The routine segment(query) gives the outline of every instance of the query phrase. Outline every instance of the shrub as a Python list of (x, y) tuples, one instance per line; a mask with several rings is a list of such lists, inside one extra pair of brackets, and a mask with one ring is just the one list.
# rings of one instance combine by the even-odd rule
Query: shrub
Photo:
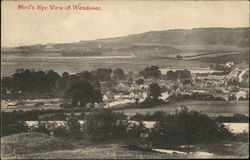
[(142, 138), (142, 135), (147, 133), (148, 131), (148, 130), (145, 126), (142, 121), (139, 121), (139, 124), (134, 123), (129, 126), (128, 133), (128, 137), (131, 139), (135, 139), (139, 140), (138, 139)]
[(249, 142), (249, 133), (245, 131), (244, 132), (236, 134), (235, 136), (235, 140), (241, 142)]
[(67, 119), (65, 125), (66, 123), (66, 126), (71, 136), (78, 139), (82, 137), (83, 133), (82, 134), (81, 126), (77, 119), (75, 118), (74, 118), (71, 117)]
[(51, 131), (50, 130), (47, 126), (47, 123), (43, 122), (41, 122), (39, 121), (37, 126), (32, 129), (33, 132), (37, 132), (41, 133), (50, 134)]
[(66, 127), (67, 126), (54, 126), (52, 130), (52, 134), (57, 137), (63, 137), (70, 136), (70, 132), (69, 131)]
[(161, 120), (156, 122), (155, 126), (151, 130), (148, 139), (150, 143), (157, 146), (172, 145), (185, 144), (208, 143), (212, 142), (216, 142), (220, 140), (227, 140), (232, 138), (232, 134), (226, 126), (219, 124), (219, 125), (213, 120), (208, 117), (208, 116), (195, 111), (188, 112), (187, 110), (183, 110), (175, 115), (170, 116), (166, 116), (165, 118)]
[(123, 136), (126, 131), (128, 123), (126, 120), (124, 120), (126, 116), (122, 113), (113, 112), (109, 109), (101, 109), (91, 113), (88, 117), (86, 123), (83, 124), (83, 129), (85, 136), (86, 137), (93, 141), (100, 142), (100, 141), (104, 141), (110, 139), (115, 139), (119, 137)]

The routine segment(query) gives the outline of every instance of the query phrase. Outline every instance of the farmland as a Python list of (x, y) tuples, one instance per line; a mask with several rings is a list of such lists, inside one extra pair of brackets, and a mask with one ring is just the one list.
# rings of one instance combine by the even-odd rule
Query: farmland
[(2, 76), (8, 76), (14, 73), (17, 68), (21, 68), (28, 69), (32, 68), (36, 70), (47, 70), (52, 69), (60, 74), (66, 71), (66, 72), (71, 73), (75, 73), (80, 72), (86, 70), (94, 70), (98, 68), (110, 68), (114, 69), (119, 67), (124, 69), (126, 72), (131, 71), (137, 72), (144, 69), (146, 63), (147, 66), (156, 65), (163, 67), (175, 66), (177, 65), (181, 67), (205, 67), (209, 66), (209, 63), (204, 63), (197, 61), (177, 61), (174, 59), (163, 59), (159, 57), (153, 58), (141, 58), (137, 57), (133, 58), (124, 58), (116, 59), (118, 58), (103, 59), (81, 58), (77, 57), (65, 58), (42, 58), (36, 57), (24, 58), (26, 57), (20, 58), (14, 57), (8, 58), (2, 57), (1, 63), (2, 69), (1, 67), (1, 72)]
[[(145, 68), (145, 64), (148, 66), (156, 65), (160, 67), (175, 67), (177, 66), (181, 68), (193, 67), (197, 68), (208, 67), (212, 64), (223, 63), (231, 61), (235, 63), (241, 63), (248, 58), (248, 47), (243, 48), (235, 46), (225, 45), (188, 45), (156, 44), (149, 44), (151, 43), (139, 44), (135, 43), (126, 48), (119, 48), (115, 49), (105, 48), (98, 49), (102, 54), (99, 56), (83, 56), (79, 57), (73, 56), (54, 56), (55, 53), (35, 52), (28, 53), (31, 55), (22, 56), (10, 51), (7, 53), (3, 52), (1, 62), (1, 76), (7, 76), (13, 74), (17, 68), (33, 69), (38, 70), (47, 70), (51, 69), (59, 73), (67, 72), (72, 73), (80, 72), (84, 70), (94, 70), (98, 68), (110, 68), (114, 69), (118, 67), (123, 68), (126, 72), (131, 71), (137, 72)], [(183, 56), (183, 61), (177, 61), (176, 59), (177, 54)]]

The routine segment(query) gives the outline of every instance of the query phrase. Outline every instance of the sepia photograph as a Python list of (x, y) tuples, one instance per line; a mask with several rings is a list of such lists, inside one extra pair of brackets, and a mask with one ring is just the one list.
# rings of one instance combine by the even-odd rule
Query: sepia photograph
[(246, 0), (232, 1), (199, 1), (144, 0), (2, 0), (1, 5), (1, 159), (205, 159), (249, 159), (249, 64), (250, 2)]

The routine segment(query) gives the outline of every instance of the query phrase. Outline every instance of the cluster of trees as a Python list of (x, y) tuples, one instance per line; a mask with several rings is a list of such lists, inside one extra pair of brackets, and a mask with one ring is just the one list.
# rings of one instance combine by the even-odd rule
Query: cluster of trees
[(147, 97), (143, 102), (138, 105), (141, 107), (151, 107), (157, 105), (164, 104), (166, 103), (162, 100), (158, 98), (160, 97), (162, 92), (162, 88), (156, 83), (153, 83), (149, 85), (149, 93)]
[(97, 103), (101, 103), (103, 100), (103, 96), (100, 89), (95, 89), (90, 83), (86, 82), (80, 82), (76, 84), (71, 86), (70, 87), (65, 93), (65, 98), (69, 100), (72, 100), (72, 105), (76, 107), (82, 107), (86, 106), (87, 103), (91, 103), (94, 105), (95, 101)]
[[(176, 112), (173, 116), (163, 112), (157, 112), (147, 116), (157, 122), (151, 129), (146, 127), (143, 122), (139, 121), (137, 123), (129, 121), (123, 113), (113, 111), (109, 109), (103, 109), (93, 112), (87, 117), (86, 122), (81, 125), (76, 118), (70, 117), (65, 121), (64, 125), (59, 125), (43, 122), (39, 122), (37, 126), (29, 128), (25, 123), (15, 121), (8, 129), (4, 128), (4, 136), (10, 134), (32, 131), (33, 132), (40, 132), (50, 134), (61, 137), (70, 137), (78, 139), (84, 139), (90, 142), (101, 142), (109, 140), (115, 140), (122, 141), (129, 144), (132, 143), (138, 145), (157, 147), (161, 146), (172, 145), (207, 143), (216, 142), (226, 140), (234, 140), (235, 136), (231, 133), (227, 127), (209, 118), (207, 115), (194, 111), (189, 112), (185, 107), (180, 112)], [(144, 118), (140, 120), (145, 120)], [(139, 120), (137, 117), (136, 120)]]
[(160, 71), (158, 66), (150, 66), (152, 67), (147, 67), (142, 71), (138, 73), (145, 78), (154, 78), (158, 79), (161, 78), (162, 74), (161, 75), (161, 71)]
[(2, 80), (2, 87), (4, 92), (6, 93), (7, 90), (15, 91), (30, 92), (50, 92), (53, 88), (54, 87), (56, 82), (60, 77), (61, 76), (57, 73), (51, 70), (47, 72), (41, 71), (37, 71), (26, 69), (27, 70), (21, 69), (20, 69), (10, 77), (3, 77)]
[(189, 112), (189, 111), (184, 109), (184, 110), (174, 115), (168, 115), (159, 121), (157, 121), (155, 125), (152, 129), (150, 133), (148, 138), (150, 142), (153, 146), (161, 146), (174, 145), (187, 144), (208, 143), (215, 142), (232, 139), (233, 135), (225, 125), (216, 123), (214, 120), (210, 119), (207, 115), (194, 111)]
[(182, 82), (184, 80), (192, 80), (192, 77), (191, 72), (185, 69), (183, 70), (179, 70), (173, 71), (171, 70), (166, 73), (166, 75), (164, 75), (164, 78), (168, 80), (177, 81), (178, 79)]
[(126, 79), (126, 75), (122, 69), (118, 68), (113, 71), (112, 70), (112, 69), (101, 68), (94, 71), (88, 72), (90, 71), (85, 71), (78, 73), (69, 75), (71, 74), (64, 72), (61, 77), (58, 73), (57, 73), (52, 70), (46, 71), (36, 71), (32, 69), (31, 70), (27, 69), (26, 70), (22, 69), (17, 69), (16, 72), (12, 76), (8, 77), (3, 77), (2, 80), (2, 86), (3, 90), (6, 94), (7, 90), (15, 91), (30, 92), (50, 92), (54, 90), (64, 90), (80, 82), (89, 82), (93, 87), (98, 88), (100, 87), (99, 81), (103, 81), (122, 80)]

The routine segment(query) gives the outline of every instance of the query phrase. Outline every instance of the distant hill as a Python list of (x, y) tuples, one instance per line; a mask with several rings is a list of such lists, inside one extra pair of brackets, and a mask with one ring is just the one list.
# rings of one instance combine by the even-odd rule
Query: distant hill
[(15, 47), (15, 48), (2, 49), (2, 53), (23, 53), (28, 55), (33, 52), (40, 52), (38, 53), (48, 52), (52, 53), (63, 52), (69, 54), (72, 52), (86, 52), (93, 51), (93, 53), (98, 52), (103, 52), (127, 50), (145, 51), (146, 50), (162, 50), (168, 52), (177, 53), (182, 51), (175, 45), (222, 45), (233, 46), (241, 48), (245, 48), (249, 47), (249, 34), (250, 28), (196, 28), (188, 30), (184, 29), (177, 29), (162, 31), (154, 31), (143, 33), (130, 35), (122, 37), (113, 38), (101, 39), (90, 41), (81, 41), (77, 43), (53, 44), (46, 44), (44, 45), (40, 44), (36, 45)]
[[(101, 43), (108, 48), (109, 47), (126, 47), (131, 45), (140, 43), (143, 44), (151, 44), (174, 45), (216, 45), (214, 44), (221, 45), (233, 45), (241, 47), (248, 47), (249, 43), (249, 34), (250, 28), (195, 28), (197, 29), (186, 30), (178, 29), (162, 31), (153, 31), (139, 34), (129, 35), (125, 37), (113, 38), (107, 39), (103, 39), (92, 41), (92, 43)], [(79, 44), (86, 45), (91, 43), (87, 41), (81, 41)]]

